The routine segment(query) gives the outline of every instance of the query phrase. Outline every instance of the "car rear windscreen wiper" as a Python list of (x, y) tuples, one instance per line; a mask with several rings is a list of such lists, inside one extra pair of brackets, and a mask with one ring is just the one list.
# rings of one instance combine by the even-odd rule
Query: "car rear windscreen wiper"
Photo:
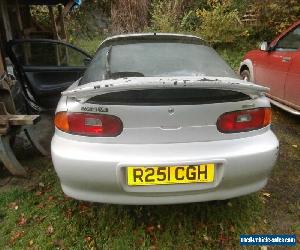
[(106, 59), (105, 68), (106, 70), (105, 75), (105, 79), (110, 79), (111, 77), (111, 58), (112, 46), (110, 46), (106, 54)]

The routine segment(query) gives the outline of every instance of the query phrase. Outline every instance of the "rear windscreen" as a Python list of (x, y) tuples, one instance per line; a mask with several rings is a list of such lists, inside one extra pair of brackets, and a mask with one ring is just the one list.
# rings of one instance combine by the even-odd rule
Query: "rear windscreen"
[(101, 104), (116, 105), (179, 105), (202, 104), (218, 103), (229, 102), (234, 102), (246, 100), (251, 98), (247, 95), (239, 92), (228, 90), (210, 89), (188, 88), (176, 88), (172, 89), (156, 89), (134, 90), (130, 90), (118, 92), (115, 92), (99, 95), (92, 98), (87, 101), (89, 103)]
[(236, 78), (235, 74), (232, 70), (220, 57), (212, 48), (204, 45), (184, 43), (172, 41), (168, 42), (142, 42), (116, 45), (100, 49), (94, 58), (80, 82), (80, 85), (91, 82), (100, 81), (106, 79), (113, 79), (125, 77), (142, 77), (193, 76), (212, 76), (231, 77)]

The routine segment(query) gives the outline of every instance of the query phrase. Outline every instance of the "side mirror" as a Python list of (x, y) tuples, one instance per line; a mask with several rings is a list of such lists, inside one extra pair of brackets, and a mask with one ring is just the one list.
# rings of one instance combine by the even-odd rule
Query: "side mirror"
[(268, 42), (264, 41), (260, 44), (260, 50), (263, 51), (269, 51), (269, 46)]
[(82, 61), (84, 61), (84, 65), (87, 66), (89, 65), (92, 59), (90, 58), (86, 58)]

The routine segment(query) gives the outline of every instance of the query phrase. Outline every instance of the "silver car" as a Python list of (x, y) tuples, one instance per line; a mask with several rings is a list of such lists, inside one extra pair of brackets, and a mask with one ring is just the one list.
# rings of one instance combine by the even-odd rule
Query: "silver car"
[(63, 93), (56, 111), (55, 122), (56, 128), (51, 147), (53, 163), (65, 194), (76, 199), (106, 203), (129, 204), (161, 204), (184, 203), (226, 199), (244, 195), (257, 191), (265, 186), (278, 155), (278, 140), (270, 129), (271, 117), (270, 104), (264, 93), (269, 89), (239, 79), (226, 63), (208, 46), (198, 37), (185, 35), (152, 33), (116, 36), (106, 39), (100, 46), (84, 75)]

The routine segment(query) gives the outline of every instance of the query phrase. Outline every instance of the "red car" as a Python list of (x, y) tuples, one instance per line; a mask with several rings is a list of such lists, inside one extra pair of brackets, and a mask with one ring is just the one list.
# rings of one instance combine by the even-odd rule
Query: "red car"
[(296, 115), (300, 115), (300, 20), (299, 20), (281, 34), (270, 43), (264, 42), (261, 44), (260, 49), (250, 51), (246, 53), (240, 67), (240, 76), (244, 79), (270, 88), (269, 96), (272, 103), (277, 106), (287, 111)]

